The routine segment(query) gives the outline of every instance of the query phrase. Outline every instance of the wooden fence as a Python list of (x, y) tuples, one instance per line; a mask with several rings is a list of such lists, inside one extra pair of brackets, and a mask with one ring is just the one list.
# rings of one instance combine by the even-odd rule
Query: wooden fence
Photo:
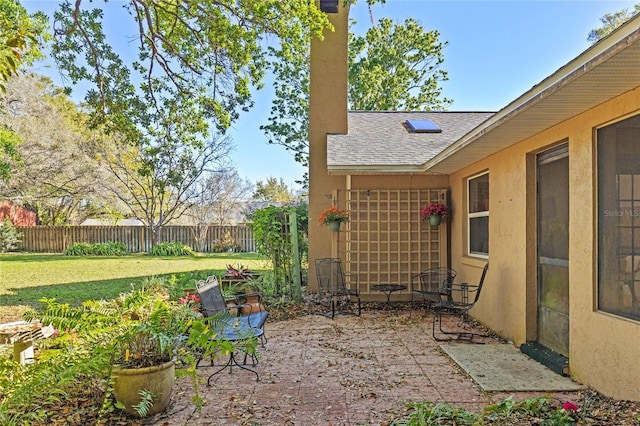
[[(29, 252), (47, 252), (52, 253), (63, 252), (71, 245), (75, 243), (94, 243), (117, 242), (123, 243), (130, 252), (150, 252), (152, 239), (148, 228), (141, 226), (29, 226), (31, 227), (16, 227), (23, 235), (21, 244), (17, 248)], [(164, 226), (161, 232), (160, 242), (180, 242), (191, 247), (200, 252), (210, 252), (221, 251), (220, 247), (236, 246), (233, 249), (245, 252), (255, 252), (255, 246), (252, 230), (246, 226), (209, 226), (205, 237), (200, 239), (198, 227), (184, 226)]]

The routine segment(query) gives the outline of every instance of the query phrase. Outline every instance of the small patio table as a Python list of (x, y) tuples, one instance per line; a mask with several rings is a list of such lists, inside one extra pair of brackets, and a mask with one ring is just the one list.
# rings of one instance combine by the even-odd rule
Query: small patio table
[(394, 306), (390, 301), (390, 297), (391, 293), (398, 291), (406, 290), (408, 286), (400, 284), (378, 284), (370, 286), (374, 290), (382, 292), (386, 295), (387, 300), (382, 307), (382, 309), (389, 307), (393, 308)]

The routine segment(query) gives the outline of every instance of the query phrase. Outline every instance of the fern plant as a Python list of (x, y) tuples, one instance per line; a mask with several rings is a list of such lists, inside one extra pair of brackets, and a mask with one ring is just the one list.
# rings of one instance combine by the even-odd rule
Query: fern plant
[[(140, 368), (155, 365), (172, 360), (180, 367), (180, 375), (191, 376), (197, 391), (196, 361), (198, 356), (210, 356), (219, 351), (231, 351), (235, 349), (233, 343), (218, 338), (211, 323), (221, 319), (204, 320), (187, 305), (172, 301), (158, 280), (149, 280), (153, 285), (144, 285), (111, 301), (88, 301), (77, 307), (58, 303), (54, 299), (42, 300), (47, 305), (41, 312), (31, 311), (24, 316), (26, 320), (36, 319), (45, 324), (53, 324), (58, 334), (41, 353), (37, 362), (26, 370), (23, 376), (10, 374), (15, 377), (24, 377), (16, 382), (0, 382), (0, 394), (9, 396), (0, 399), (8, 406), (3, 409), (0, 403), (0, 425), (6, 419), (34, 401), (55, 397), (55, 389), (64, 389), (67, 378), (71, 384), (78, 377), (92, 377), (105, 390), (102, 411), (106, 414), (118, 407), (110, 400), (111, 375), (113, 367)], [(28, 389), (38, 389), (45, 393), (25, 396)], [(203, 400), (197, 395), (194, 399), (199, 409)], [(247, 350), (256, 351), (257, 342)], [(33, 416), (38, 415), (38, 411), (29, 410)], [(139, 405), (142, 413), (146, 404)]]

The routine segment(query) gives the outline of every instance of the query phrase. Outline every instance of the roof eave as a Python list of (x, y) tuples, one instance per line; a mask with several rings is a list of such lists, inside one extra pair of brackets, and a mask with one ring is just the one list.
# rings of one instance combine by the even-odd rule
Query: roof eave
[[(560, 90), (576, 85), (582, 80), (587, 81), (590, 72), (599, 66), (606, 65), (609, 60), (619, 54), (624, 54), (626, 49), (633, 45), (640, 45), (640, 14), (597, 43), (502, 109), (454, 143), (425, 163), (423, 168), (427, 172), (443, 174), (450, 174), (553, 126), (571, 117), (584, 112), (608, 100), (640, 85), (640, 69), (632, 60), (640, 61), (639, 55), (629, 58), (628, 71), (635, 70), (635, 79), (628, 79), (628, 74), (622, 73), (611, 76), (621, 81), (612, 81), (611, 89), (599, 87), (600, 95), (577, 106), (573, 105), (562, 114), (558, 114), (557, 109), (548, 108), (545, 116), (535, 113), (536, 125), (531, 125), (524, 132), (517, 128), (509, 129), (510, 124), (514, 122), (516, 117), (526, 120), (527, 113), (535, 107), (540, 107), (547, 103), (553, 105), (554, 97)], [(498, 129), (516, 137), (497, 143), (491, 139)], [(483, 148), (467, 149), (486, 141), (491, 141)]]

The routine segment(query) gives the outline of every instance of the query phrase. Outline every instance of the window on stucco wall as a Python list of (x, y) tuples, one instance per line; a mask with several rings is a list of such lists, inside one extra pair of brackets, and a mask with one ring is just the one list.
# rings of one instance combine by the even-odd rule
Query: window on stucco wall
[(640, 321), (640, 116), (636, 116), (597, 130), (598, 227), (598, 309), (607, 312)]
[(467, 179), (467, 203), (468, 209), (467, 214), (468, 246), (467, 255), (472, 256), (487, 258), (489, 253), (489, 174), (485, 172), (481, 174), (473, 176)]

